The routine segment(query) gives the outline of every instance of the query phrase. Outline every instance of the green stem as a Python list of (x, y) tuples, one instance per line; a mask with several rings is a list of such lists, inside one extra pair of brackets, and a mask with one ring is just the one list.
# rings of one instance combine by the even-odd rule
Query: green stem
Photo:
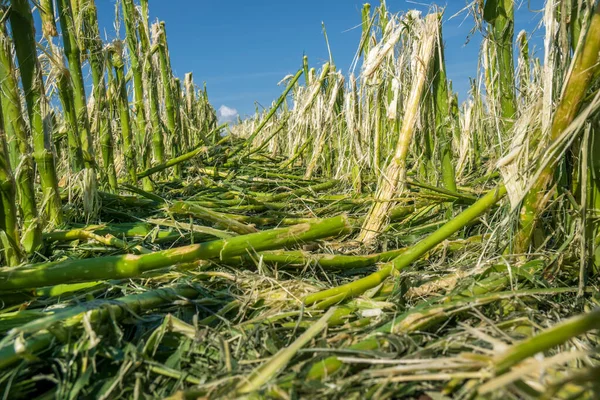
[[(175, 157), (180, 153), (181, 149), (180, 137), (181, 131), (180, 127), (177, 123), (176, 118), (176, 110), (175, 91), (173, 83), (173, 77), (170, 68), (165, 28), (165, 22), (160, 22), (157, 26), (157, 41), (159, 56), (161, 77), (163, 89), (167, 122), (168, 136), (171, 143), (171, 156)], [(181, 172), (178, 164), (175, 164), (174, 175), (176, 178), (180, 177)]]
[[(144, 147), (144, 140), (146, 137), (146, 129), (147, 127), (145, 115), (145, 111), (142, 70), (140, 63), (140, 58), (136, 25), (138, 20), (134, 5), (132, 0), (122, 0), (122, 8), (124, 21), (126, 32), (126, 40), (129, 52), (130, 65), (130, 69), (133, 76), (134, 106), (134, 111), (136, 118), (136, 138), (137, 144), (142, 149), (141, 153), (143, 157), (146, 149)], [(135, 172), (130, 172), (132, 177)], [(134, 179), (131, 183), (135, 183)]]
[(72, 172), (76, 173), (80, 171), (84, 168), (84, 159), (77, 121), (77, 115), (74, 104), (74, 94), (69, 71), (63, 64), (62, 54), (58, 51), (54, 51), (57, 73), (56, 71), (58, 91), (64, 117), (65, 127), (67, 131), (68, 153), (71, 168)]
[(22, 259), (22, 255), (19, 244), (19, 228), (17, 220), (16, 197), (15, 183), (9, 159), (8, 147), (6, 141), (2, 114), (0, 109), (0, 244), (2, 244), (4, 249), (5, 263), (9, 266), (14, 266), (19, 265)]
[(496, 90), (492, 94), (500, 104), (500, 110), (503, 124), (501, 128), (503, 132), (508, 132), (512, 126), (516, 113), (515, 84), (514, 74), (513, 55), (514, 25), (514, 0), (487, 0), (484, 7), (484, 18), (490, 25), (490, 31), (491, 39), (489, 43), (492, 54), (493, 65), (490, 65), (491, 70), (490, 75), (496, 82), (493, 86)]
[[(575, 57), (572, 63), (571, 72), (566, 83), (565, 90), (553, 116), (548, 146), (550, 148), (575, 118), (585, 98), (594, 73), (600, 69), (599, 59), (598, 55), (600, 51), (600, 6), (596, 6), (595, 12), (591, 20), (582, 50)], [(556, 164), (559, 160), (555, 160), (546, 165), (524, 199), (520, 214), (519, 228), (514, 243), (514, 252), (518, 254), (523, 253), (528, 249), (539, 216), (543, 211), (548, 200), (545, 192), (553, 177)]]
[(87, 168), (92, 168), (94, 163), (93, 137), (91, 133), (87, 111), (87, 105), (83, 75), (81, 65), (81, 52), (78, 41), (77, 33), (74, 21), (74, 17), (69, 0), (58, 0), (58, 9), (59, 17), (63, 39), (64, 49), (68, 62), (68, 66), (73, 87), (74, 96), (73, 100), (78, 124), (77, 126), (79, 133), (85, 163)]
[[(136, 153), (133, 141), (133, 137), (129, 110), (129, 106), (124, 69), (124, 62), (122, 56), (121, 42), (115, 42), (111, 48), (111, 56), (109, 59), (109, 65), (113, 66), (115, 71), (114, 80), (114, 90), (116, 93), (117, 106), (120, 118), (121, 133), (121, 137), (123, 145), (123, 152), (126, 168), (128, 172), (130, 182), (134, 184), (137, 182), (136, 169)], [(112, 73), (109, 72), (109, 79), (112, 79)]]
[(95, 0), (82, 0), (81, 8), (84, 15), (84, 43), (89, 53), (89, 57), (92, 74), (93, 88), (93, 92), (95, 104), (95, 127), (94, 131), (99, 131), (104, 171), (107, 177), (109, 186), (113, 192), (117, 190), (117, 180), (115, 166), (113, 143), (113, 135), (111, 127), (107, 96), (107, 92), (105, 80), (105, 67), (106, 63), (105, 54), (103, 47), (103, 43), (100, 37)]
[(40, 11), (42, 23), (42, 31), (44, 37), (54, 37), (58, 36), (58, 34), (55, 22), (54, 5), (53, 0), (39, 0)]
[(11, 0), (11, 11), (9, 16), (22, 84), (25, 95), (31, 130), (35, 161), (39, 172), (43, 196), (41, 203), (45, 205), (45, 211), (49, 221), (53, 225), (62, 225), (63, 219), (62, 204), (58, 189), (58, 181), (53, 150), (51, 145), (52, 141), (49, 127), (44, 122), (49, 106), (46, 99), (42, 74), (42, 69), (37, 57), (35, 31), (33, 18), (28, 0)]
[[(148, 0), (141, 0), (142, 12), (142, 24), (138, 24), (138, 32), (140, 39), (140, 44), (141, 56), (144, 60), (144, 67), (148, 82), (150, 109), (150, 123), (152, 134), (152, 148), (154, 161), (163, 164), (165, 156), (163, 124), (160, 119), (160, 112), (157, 76), (152, 58), (152, 51), (150, 43), (150, 36), (148, 20)], [(147, 167), (151, 165), (150, 157), (145, 157), (146, 161), (145, 166)]]
[(308, 305), (321, 301), (325, 301), (329, 298), (337, 296), (340, 300), (359, 295), (383, 282), (394, 270), (400, 271), (408, 266), (421, 257), (442, 241), (446, 239), (465, 226), (474, 219), (482, 214), (500, 200), (506, 193), (506, 188), (502, 185), (490, 191), (478, 201), (451, 220), (427, 237), (408, 249), (399, 256), (389, 263), (384, 265), (380, 270), (368, 276), (347, 284), (309, 295), (304, 299), (304, 303)]
[(451, 117), (448, 84), (446, 70), (441, 20), (441, 15), (438, 22), (437, 39), (435, 57), (433, 64), (433, 91), (434, 103), (435, 125), (436, 136), (441, 143), (441, 153), (442, 181), (446, 189), (453, 192), (457, 192), (454, 167), (452, 160), (452, 133), (450, 128), (451, 124)]
[(0, 27), (0, 97), (6, 131), (7, 133), (12, 132), (18, 152), (19, 160), (15, 178), (17, 186), (18, 204), (23, 219), (22, 244), (26, 253), (31, 254), (42, 249), (42, 227), (38, 217), (34, 187), (34, 163), (31, 154), (29, 131), (24, 119), (21, 107), (21, 102), (16, 73), (13, 63), (12, 48), (5, 27)]
[(547, 329), (538, 334), (520, 342), (510, 347), (494, 358), (495, 373), (500, 374), (507, 372), (513, 366), (527, 358), (560, 345), (571, 339), (588, 331), (595, 329), (600, 329), (600, 309), (574, 317)]
[(145, 272), (178, 264), (207, 259), (223, 259), (242, 255), (251, 250), (260, 251), (279, 248), (342, 234), (350, 231), (350, 224), (346, 216), (339, 216), (314, 222), (301, 224), (287, 228), (275, 229), (226, 239), (207, 242), (140, 255), (122, 255), (44, 263), (5, 270), (0, 270), (0, 290), (5, 291), (68, 283), (127, 278), (139, 276)]

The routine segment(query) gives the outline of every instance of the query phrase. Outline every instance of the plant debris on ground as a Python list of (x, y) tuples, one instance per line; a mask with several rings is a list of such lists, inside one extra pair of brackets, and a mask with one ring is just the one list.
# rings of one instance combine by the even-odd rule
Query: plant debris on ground
[(362, 7), (362, 35), (350, 74), (340, 72), (332, 59), (317, 68), (305, 56), (295, 74), (282, 79), (283, 93), (268, 109), (231, 125), (220, 125), (205, 86), (197, 87), (190, 72), (182, 82), (172, 72), (165, 23), (148, 21), (148, 0), (118, 0), (115, 25), (124, 37), (105, 44), (100, 37), (94, 0), (3, 0), (0, 11), (0, 245), (0, 389), (4, 399), (197, 399), (232, 398), (595, 399), (600, 395), (600, 223), (600, 6), (596, 0), (548, 0), (540, 14), (545, 36), (543, 51), (529, 49), (530, 32), (515, 33), (515, 7), (526, 7), (512, 0), (490, 0), (467, 3), (460, 17), (471, 16), (482, 39), (479, 70), (466, 102), (460, 104), (446, 73), (442, 27), (444, 10), (391, 14), (384, 3)]

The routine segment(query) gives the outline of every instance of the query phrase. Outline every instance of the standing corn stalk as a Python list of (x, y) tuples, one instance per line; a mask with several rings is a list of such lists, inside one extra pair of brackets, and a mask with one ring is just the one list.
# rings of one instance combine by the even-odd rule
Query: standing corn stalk
[(191, 137), (195, 141), (193, 145), (198, 145), (200, 141), (206, 145), (210, 144), (200, 124), (198, 108), (200, 107), (195, 90), (196, 87), (193, 81), (193, 76), (191, 72), (185, 74), (184, 80), (185, 92), (185, 109)]
[[(118, 111), (120, 119), (121, 137), (123, 145), (123, 155), (125, 160), (125, 164), (129, 177), (131, 183), (137, 183), (137, 173), (136, 152), (133, 143), (133, 137), (127, 92), (124, 68), (124, 63), (122, 55), (122, 43), (119, 41), (114, 41), (109, 50), (108, 64), (110, 68), (114, 68), (114, 82), (112, 90), (117, 103), (116, 108)], [(112, 71), (109, 71), (109, 80), (113, 80), (113, 76)]]
[(531, 64), (529, 46), (529, 42), (526, 31), (522, 30), (517, 36), (518, 49), (519, 53), (518, 60), (518, 91), (520, 94), (520, 98), (521, 102), (518, 104), (526, 104), (531, 90), (530, 86), (531, 84)]
[(29, 143), (30, 135), (22, 113), (20, 95), (13, 60), (12, 46), (6, 32), (6, 28), (3, 25), (0, 29), (0, 97), (6, 130), (11, 132), (17, 148), (19, 161), (15, 166), (16, 170), (16, 180), (19, 206), (23, 222), (22, 245), (28, 255), (40, 250), (42, 246), (42, 232), (37, 210), (34, 187), (34, 164)]
[[(328, 137), (328, 132), (331, 128), (331, 125), (335, 123), (336, 119), (334, 116), (334, 104), (343, 85), (344, 81), (343, 76), (339, 73), (332, 73), (328, 79), (326, 86), (323, 81), (317, 82), (319, 86), (324, 86), (324, 92), (320, 94), (321, 98), (320, 107), (315, 107), (317, 115), (316, 119), (320, 125), (316, 127), (317, 135), (315, 139), (315, 144), (312, 155), (307, 165), (304, 179), (311, 179), (313, 173), (317, 167), (318, 162), (323, 155), (327, 155), (328, 152), (323, 151)], [(326, 103), (326, 96), (328, 93), (330, 96), (329, 102)]]
[[(168, 59), (168, 54), (164, 21), (153, 25), (153, 30), (155, 33), (155, 42), (158, 48), (162, 84), (165, 102), (165, 109), (167, 120), (168, 137), (171, 144), (171, 158), (180, 155), (180, 130), (176, 120), (175, 106), (176, 106), (174, 85), (173, 84), (173, 79)], [(181, 170), (178, 164), (174, 169), (174, 176), (180, 178)]]
[(63, 55), (62, 51), (57, 46), (51, 45), (52, 53), (51, 59), (53, 67), (53, 73), (56, 77), (59, 98), (61, 103), (64, 117), (64, 122), (67, 130), (68, 154), (69, 162), (72, 172), (76, 173), (80, 171), (84, 168), (84, 159), (78, 127), (77, 118), (74, 102), (74, 93), (70, 73), (68, 69), (64, 64)]
[(500, 112), (501, 117), (499, 131), (506, 132), (511, 128), (516, 112), (515, 87), (513, 56), (514, 18), (514, 0), (486, 0), (483, 12), (483, 18), (490, 26), (488, 39), (486, 43), (490, 58), (488, 67), (490, 68), (489, 77), (492, 83), (490, 95), (493, 99), (495, 104), (499, 104), (500, 110), (494, 110)]
[(176, 125), (179, 131), (179, 146), (180, 152), (187, 153), (190, 149), (191, 144), (189, 138), (189, 131), (184, 124), (182, 116), (184, 100), (182, 96), (182, 86), (180, 78), (173, 78), (173, 90), (175, 103), (176, 117)]
[(376, 196), (376, 201), (368, 213), (358, 238), (361, 242), (366, 243), (370, 242), (374, 239), (385, 224), (390, 210), (393, 206), (392, 198), (402, 192), (406, 175), (406, 165), (408, 152), (419, 115), (420, 102), (424, 92), (430, 65), (434, 55), (437, 27), (439, 19), (439, 14), (429, 14), (424, 21), (417, 20), (420, 26), (415, 24), (415, 28), (418, 28), (419, 37), (415, 54), (417, 59), (412, 88), (406, 104), (403, 122), (394, 156), (390, 162), (385, 173), (380, 179)]
[[(160, 107), (157, 76), (154, 68), (148, 23), (148, 9), (147, 0), (142, 0), (142, 24), (138, 26), (138, 33), (140, 37), (141, 55), (144, 60), (144, 69), (148, 83), (147, 85), (150, 105), (150, 124), (152, 132), (152, 148), (154, 161), (160, 164), (164, 163), (164, 138), (163, 125), (160, 119)], [(150, 157), (146, 156), (144, 160), (146, 169), (151, 167)]]
[(15, 183), (9, 159), (8, 148), (4, 131), (3, 119), (0, 111), (0, 244), (4, 249), (4, 253), (5, 263), (10, 266), (18, 265), (21, 261), (22, 256), (19, 245), (19, 229), (17, 219)]
[(100, 37), (98, 26), (96, 5), (94, 0), (83, 0), (81, 4), (81, 11), (83, 14), (83, 42), (86, 48), (89, 52), (89, 59), (92, 73), (94, 109), (95, 116), (93, 119), (94, 123), (93, 128), (94, 133), (99, 131), (104, 171), (108, 180), (109, 187), (114, 191), (117, 189), (117, 179), (114, 164), (113, 136), (109, 118), (106, 90), (105, 77), (105, 55), (101, 38)]
[[(549, 147), (555, 142), (575, 118), (585, 98), (587, 91), (595, 72), (599, 70), (600, 34), (600, 8), (597, 4), (595, 11), (589, 24), (589, 28), (581, 50), (575, 57), (559, 104), (554, 114), (550, 130)], [(556, 159), (545, 166), (524, 199), (520, 214), (519, 228), (514, 243), (514, 253), (524, 253), (529, 246), (536, 223), (548, 200), (546, 189), (552, 180)]]
[[(130, 66), (133, 77), (134, 101), (134, 110), (136, 117), (136, 137), (138, 144), (143, 148), (144, 140), (146, 136), (147, 126), (145, 111), (143, 88), (142, 71), (140, 63), (140, 57), (138, 45), (138, 39), (136, 27), (137, 15), (132, 0), (122, 0), (122, 7), (124, 22), (126, 30), (126, 40), (129, 52)], [(150, 180), (144, 180), (144, 186), (145, 190), (153, 190)], [(117, 78), (119, 85), (125, 85), (124, 75), (121, 79)], [(122, 69), (123, 61), (114, 63), (116, 68), (119, 63)]]
[(44, 37), (54, 37), (58, 36), (57, 28), (55, 23), (54, 12), (54, 5), (53, 0), (40, 0), (39, 2), (41, 19), (42, 21), (42, 32)]
[(81, 52), (78, 40), (78, 33), (74, 19), (74, 15), (73, 11), (80, 11), (79, 7), (72, 10), (71, 5), (69, 0), (58, 0), (58, 7), (59, 19), (63, 38), (64, 50), (68, 61), (68, 65), (73, 89), (73, 104), (75, 109), (77, 120), (77, 126), (81, 143), (84, 159), (84, 186), (82, 191), (83, 197), (84, 213), (88, 218), (97, 211), (97, 194), (93, 140), (88, 115), (84, 81), (81, 64)]
[(441, 152), (442, 181), (445, 188), (452, 191), (457, 191), (454, 167), (452, 160), (452, 137), (451, 124), (450, 99), (446, 71), (441, 24), (441, 19), (437, 26), (435, 58), (433, 65), (433, 94), (434, 100), (435, 130), (437, 138), (442, 144)]
[(72, 82), (74, 95), (73, 99), (78, 123), (77, 127), (79, 131), (80, 139), (84, 156), (84, 161), (87, 168), (93, 167), (93, 140), (89, 125), (87, 110), (85, 88), (81, 65), (81, 54), (74, 17), (69, 0), (58, 0), (58, 10), (63, 39), (64, 49)]
[(71, 171), (76, 173), (80, 171), (84, 168), (84, 162), (81, 141), (79, 134), (76, 111), (74, 104), (74, 96), (70, 73), (63, 61), (63, 51), (53, 43), (52, 37), (58, 36), (55, 23), (53, 1), (49, 0), (43, 0), (41, 4), (40, 12), (42, 21), (42, 28), (43, 35), (49, 44), (49, 57), (51, 65), (50, 74), (55, 77), (58, 88), (58, 94), (62, 106), (67, 135), (68, 149), (68, 155)]
[(213, 141), (218, 142), (220, 138), (220, 132), (214, 129), (217, 127), (218, 121), (216, 111), (209, 101), (208, 98), (206, 83), (204, 83), (203, 90), (199, 91), (199, 102), (198, 113), (199, 115), (198, 119), (204, 122), (204, 131), (206, 135), (210, 132), (214, 132), (214, 137), (208, 139)]
[(28, 0), (11, 0), (12, 9), (9, 16), (22, 84), (25, 95), (31, 130), (33, 139), (34, 157), (39, 171), (43, 196), (42, 202), (49, 221), (51, 225), (62, 225), (63, 219), (62, 204), (58, 189), (58, 183), (53, 152), (51, 142), (50, 129), (46, 122), (48, 105), (45, 93), (41, 67), (37, 58), (34, 24)]

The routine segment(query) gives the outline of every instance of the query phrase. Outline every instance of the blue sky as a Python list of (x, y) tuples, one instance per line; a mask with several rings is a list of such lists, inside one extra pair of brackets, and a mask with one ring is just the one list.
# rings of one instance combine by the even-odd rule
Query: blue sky
[[(254, 112), (256, 102), (267, 108), (283, 89), (276, 84), (286, 75), (295, 72), (301, 65), (303, 54), (308, 54), (310, 66), (318, 67), (329, 58), (320, 22), (325, 23), (334, 60), (338, 68), (347, 73), (360, 39), (360, 12), (364, 1), (348, 0), (304, 0), (299, 2), (286, 0), (150, 0), (150, 21), (158, 19), (165, 21), (174, 74), (181, 77), (192, 70), (196, 84), (207, 83), (210, 101), (218, 109), (223, 106), (236, 110), (243, 116)], [(426, 11), (433, 4), (446, 7), (444, 29), (448, 74), (461, 98), (465, 100), (469, 86), (469, 78), (476, 74), (480, 38), (475, 34), (466, 45), (473, 22), (467, 14), (448, 19), (466, 6), (467, 0), (421, 1), (387, 0), (387, 8), (394, 13), (414, 8)], [(532, 30), (540, 20), (543, 0), (524, 0), (516, 12), (516, 33), (521, 29)], [(100, 28), (108, 40), (117, 37), (113, 25), (115, 0), (97, 0)], [(541, 40), (542, 30), (536, 33), (532, 42), (537, 48), (537, 55), (542, 56)], [(371, 1), (372, 6), (378, 5), (379, 1)], [(124, 26), (119, 34), (124, 37)]]

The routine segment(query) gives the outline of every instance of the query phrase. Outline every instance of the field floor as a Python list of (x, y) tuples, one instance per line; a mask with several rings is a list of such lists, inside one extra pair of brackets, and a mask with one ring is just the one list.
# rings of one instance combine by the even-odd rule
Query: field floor
[[(169, 173), (154, 175), (155, 191), (150, 194), (139, 189), (127, 196), (100, 192), (100, 205), (96, 221), (45, 234), (48, 262), (0, 272), (0, 286), (5, 304), (0, 314), (2, 383), (10, 398), (214, 398), (257, 397), (280, 398), (401, 398), (436, 399), (490, 395), (499, 398), (533, 396), (547, 386), (564, 397), (591, 394), (592, 386), (581, 373), (571, 382), (573, 367), (599, 365), (589, 351), (598, 344), (598, 335), (590, 333), (564, 345), (573, 334), (598, 324), (598, 312), (586, 314), (565, 328), (553, 328), (559, 321), (593, 307), (599, 300), (588, 294), (578, 297), (578, 287), (572, 278), (579, 264), (563, 255), (543, 254), (528, 262), (501, 254), (506, 238), (497, 234), (508, 205), (498, 192), (494, 200), (474, 214), (467, 213), (496, 190), (493, 175), (454, 193), (412, 181), (392, 212), (388, 227), (367, 247), (354, 239), (372, 202), (373, 184), (302, 178), (303, 170), (278, 168), (281, 161), (257, 153), (241, 165), (206, 166), (194, 159), (185, 164), (183, 180), (167, 180)], [(452, 224), (466, 214), (470, 219)]]

